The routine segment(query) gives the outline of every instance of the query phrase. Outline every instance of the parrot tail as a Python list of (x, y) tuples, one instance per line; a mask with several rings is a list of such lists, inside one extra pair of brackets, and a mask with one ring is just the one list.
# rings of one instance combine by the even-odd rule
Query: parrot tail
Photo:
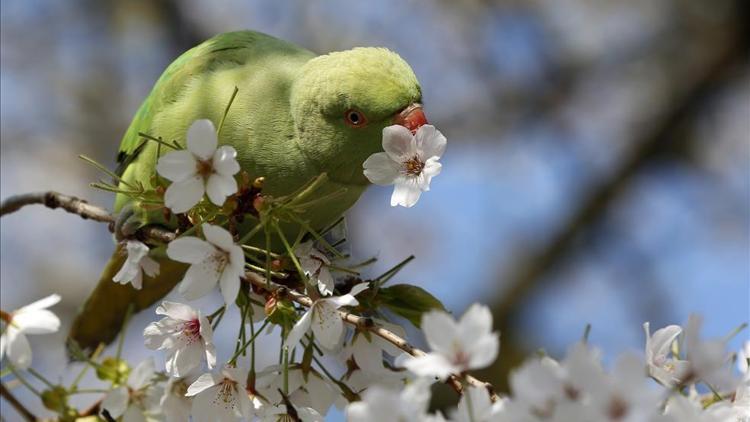
[(126, 254), (122, 252), (119, 245), (105, 267), (97, 285), (77, 315), (67, 338), (76, 342), (82, 349), (91, 352), (101, 344), (109, 344), (115, 339), (122, 328), (129, 306), (133, 304), (133, 313), (143, 310), (168, 294), (181, 279), (188, 265), (165, 259), (157, 259), (160, 266), (160, 273), (154, 278), (148, 277), (144, 274), (142, 289), (136, 290), (129, 284), (124, 285), (114, 282), (113, 278), (125, 262)]

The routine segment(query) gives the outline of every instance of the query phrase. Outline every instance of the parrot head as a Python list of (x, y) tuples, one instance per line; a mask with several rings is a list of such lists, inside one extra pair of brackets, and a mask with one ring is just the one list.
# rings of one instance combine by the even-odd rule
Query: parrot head
[(314, 58), (304, 65), (294, 83), (291, 94), (290, 102), (297, 138), (304, 155), (315, 164), (320, 172), (326, 172), (331, 180), (345, 184), (365, 185), (369, 183), (363, 174), (362, 164), (371, 154), (382, 151), (382, 132), (385, 127), (395, 124), (403, 125), (414, 132), (427, 122), (421, 106), (421, 89), (414, 73), (408, 64), (397, 54), (384, 48), (356, 48), (351, 50), (336, 52)]

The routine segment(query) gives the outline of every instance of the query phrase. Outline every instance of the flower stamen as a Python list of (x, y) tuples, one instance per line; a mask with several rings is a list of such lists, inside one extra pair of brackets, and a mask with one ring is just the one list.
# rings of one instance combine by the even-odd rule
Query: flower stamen
[(421, 173), (425, 166), (425, 162), (422, 161), (418, 155), (414, 155), (403, 163), (403, 169), (406, 174), (412, 176), (417, 176)]
[(210, 160), (197, 160), (196, 165), (196, 173), (199, 174), (202, 178), (206, 179), (214, 173), (213, 164)]

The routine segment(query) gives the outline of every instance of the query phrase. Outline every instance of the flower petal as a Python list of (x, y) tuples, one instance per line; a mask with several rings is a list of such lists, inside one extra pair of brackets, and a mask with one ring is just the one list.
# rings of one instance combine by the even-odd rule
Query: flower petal
[(58, 303), (61, 299), (60, 295), (56, 294), (51, 294), (51, 295), (31, 303), (31, 304), (24, 306), (20, 308), (16, 311), (17, 313), (22, 312), (33, 310), (45, 309), (50, 307)]
[(391, 206), (395, 206), (400, 205), (409, 208), (416, 204), (421, 195), (422, 191), (417, 185), (410, 180), (402, 178), (402, 179), (396, 181), (391, 199)]
[(669, 352), (673, 342), (679, 336), (682, 331), (682, 327), (675, 325), (671, 325), (656, 331), (651, 338), (651, 345), (650, 350), (653, 354), (654, 357), (665, 357)]
[(15, 313), (12, 320), (15, 325), (19, 327), (20, 331), (29, 334), (45, 334), (55, 332), (59, 329), (60, 321), (56, 315), (50, 311), (45, 309), (22, 312)]
[(209, 373), (205, 373), (196, 379), (188, 388), (185, 396), (189, 397), (194, 396), (204, 391), (209, 388), (213, 387), (217, 382), (216, 378), (213, 374)]
[(194, 300), (204, 296), (210, 292), (215, 286), (219, 279), (219, 275), (214, 264), (211, 261), (207, 260), (200, 263), (194, 264), (190, 266), (178, 288), (179, 293), (188, 300)]
[(240, 288), (240, 278), (238, 274), (227, 266), (222, 274), (219, 281), (221, 292), (224, 298), (225, 303), (228, 307), (235, 302)]
[(155, 366), (153, 358), (147, 358), (139, 363), (132, 371), (129, 377), (129, 384), (136, 389), (140, 389), (148, 385), (151, 381), (155, 374)]
[(235, 179), (231, 176), (215, 173), (210, 175), (206, 183), (206, 194), (213, 203), (218, 206), (222, 206), (225, 202), (227, 197), (237, 192), (238, 187)]
[(379, 185), (390, 185), (394, 183), (400, 172), (400, 163), (397, 162), (391, 159), (387, 153), (381, 152), (370, 155), (363, 164), (364, 174), (370, 182)]
[(144, 273), (149, 277), (156, 277), (159, 273), (160, 267), (158, 262), (146, 255), (141, 261), (140, 265)]
[(453, 351), (453, 341), (459, 336), (459, 327), (450, 315), (442, 311), (433, 310), (423, 314), (422, 319), (421, 326), (428, 344), (433, 351), (446, 355), (450, 355)]
[(170, 318), (182, 321), (190, 321), (196, 318), (198, 314), (195, 309), (185, 304), (168, 301), (163, 301), (156, 309), (155, 313), (158, 315), (165, 315)]
[(309, 331), (312, 321), (313, 308), (312, 307), (306, 311), (299, 320), (298, 320), (290, 331), (285, 341), (285, 345), (291, 350), (296, 346), (304, 335)]
[(164, 198), (165, 206), (175, 213), (183, 213), (189, 210), (201, 200), (205, 191), (204, 180), (199, 176), (194, 176), (184, 180), (173, 182), (166, 190)]
[(432, 125), (422, 125), (417, 131), (415, 136), (417, 148), (420, 152), (423, 159), (428, 159), (432, 157), (442, 157), (447, 145), (447, 138)]
[(205, 236), (207, 241), (219, 248), (225, 251), (229, 251), (235, 244), (231, 234), (225, 229), (219, 226), (204, 223), (201, 227)]
[(488, 307), (475, 303), (466, 310), (458, 322), (458, 335), (463, 345), (470, 345), (478, 339), (491, 333), (492, 331), (492, 316)]
[(111, 391), (106, 395), (101, 404), (101, 409), (105, 410), (114, 418), (119, 418), (125, 411), (127, 407), (129, 399), (128, 388), (123, 386)]
[(486, 335), (474, 341), (469, 350), (470, 358), (467, 369), (478, 369), (483, 368), (493, 363), (497, 357), (499, 349), (499, 339), (496, 333), (490, 335)]
[(410, 371), (419, 376), (433, 376), (443, 380), (447, 378), (451, 373), (458, 372), (460, 370), (453, 365), (442, 355), (435, 353), (431, 353), (424, 356), (408, 359), (403, 362), (403, 366)]
[(400, 163), (405, 159), (417, 154), (416, 141), (410, 130), (403, 126), (399, 125), (391, 125), (383, 129), (383, 136), (382, 145), (384, 150), (392, 160)]
[[(311, 327), (316, 339), (322, 347), (328, 350), (332, 350), (336, 349), (340, 342), (344, 329), (343, 322), (339, 316), (337, 309), (332, 303), (332, 299), (323, 299), (313, 305), (314, 311), (312, 316)], [(343, 295), (347, 297), (352, 295)], [(356, 301), (353, 297), (350, 298)]]
[(429, 186), (432, 178), (440, 174), (442, 169), (442, 164), (434, 157), (427, 160), (421, 174), (423, 178), (423, 183), (421, 187), (422, 191), (429, 191)]
[(115, 275), (112, 279), (115, 283), (122, 284), (126, 284), (134, 281), (141, 271), (141, 269), (137, 262), (135, 263), (128, 259), (123, 264), (119, 271)]
[(213, 156), (212, 164), (215, 172), (227, 176), (232, 176), (240, 171), (240, 166), (236, 159), (237, 151), (231, 146), (226, 146), (226, 145), (217, 149)]
[(203, 240), (193, 236), (184, 236), (176, 239), (170, 242), (167, 247), (167, 254), (170, 259), (180, 262), (193, 264), (202, 262), (215, 253), (215, 248), (209, 243)]
[(202, 160), (207, 160), (212, 158), (217, 146), (218, 141), (216, 131), (212, 122), (207, 119), (201, 119), (193, 122), (187, 132), (187, 149), (195, 156)]
[(24, 334), (14, 328), (8, 327), (5, 334), (6, 338), (6, 343), (5, 347), (8, 360), (15, 366), (20, 369), (26, 369), (31, 365), (32, 357), (32, 353), (31, 348)]
[(176, 182), (188, 179), (196, 175), (197, 169), (197, 162), (194, 156), (189, 151), (183, 150), (178, 150), (169, 152), (159, 158), (156, 168), (159, 175), (171, 181)]

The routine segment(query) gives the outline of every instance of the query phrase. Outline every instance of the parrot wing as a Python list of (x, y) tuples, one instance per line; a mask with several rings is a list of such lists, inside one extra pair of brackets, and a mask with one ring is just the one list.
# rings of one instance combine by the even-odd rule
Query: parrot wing
[[(251, 31), (241, 31), (221, 34), (189, 50), (176, 59), (165, 71), (156, 83), (150, 94), (139, 108), (122, 140), (117, 159), (118, 163), (117, 174), (122, 176), (130, 164), (138, 162), (140, 152), (145, 149), (146, 141), (139, 136), (139, 132), (148, 133), (155, 115), (168, 105), (181, 100), (182, 89), (194, 78), (220, 68), (242, 65), (252, 58), (252, 50), (257, 49), (259, 44), (269, 44), (271, 49), (277, 40), (267, 35)], [(186, 266), (163, 258), (156, 258), (162, 270), (155, 278), (144, 277), (143, 288), (137, 291), (130, 285), (118, 285), (112, 279), (124, 262), (125, 257), (118, 246), (101, 275), (97, 286), (85, 303), (74, 322), (68, 337), (85, 349), (92, 350), (102, 343), (108, 344), (115, 339), (123, 324), (128, 308), (132, 302), (135, 313), (148, 307), (169, 293), (179, 281), (186, 270)], [(131, 198), (118, 194), (114, 209), (118, 213)], [(151, 175), (140, 174), (134, 177), (146, 179)], [(154, 172), (152, 167), (145, 166), (149, 172)]]

